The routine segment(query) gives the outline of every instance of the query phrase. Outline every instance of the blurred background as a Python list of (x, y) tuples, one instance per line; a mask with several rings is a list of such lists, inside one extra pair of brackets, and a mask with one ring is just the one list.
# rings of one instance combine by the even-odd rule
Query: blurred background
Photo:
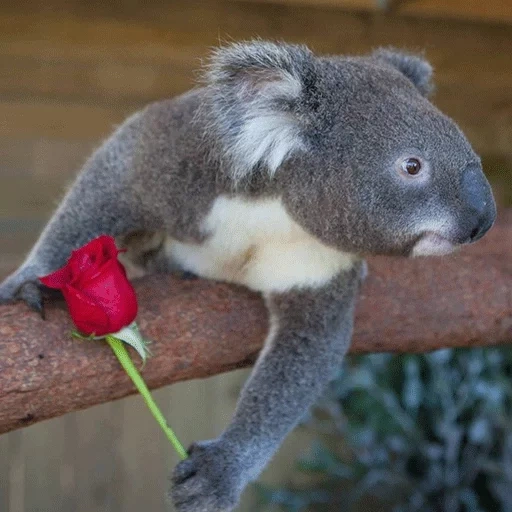
[[(435, 68), (437, 89), (433, 102), (458, 122), (480, 154), (500, 205), (512, 205), (512, 2), (508, 0), (252, 0), (241, 1), (155, 0), (4, 0), (0, 7), (0, 279), (21, 262), (86, 157), (126, 116), (152, 100), (173, 96), (195, 85), (202, 58), (217, 44), (255, 37), (305, 43), (319, 53), (364, 53), (378, 46), (392, 45), (425, 52)], [(349, 376), (334, 384), (318, 413), (289, 438), (256, 487), (249, 489), (239, 510), (348, 510), (347, 488), (356, 504), (378, 503), (373, 510), (422, 511), (512, 510), (512, 462), (510, 356), (506, 350), (445, 352), (430, 356), (391, 357), (382, 355), (349, 361)], [(168, 475), (177, 458), (137, 396), (29, 427), (0, 437), (0, 512), (172, 511), (165, 501)], [(230, 417), (246, 370), (201, 381), (181, 383), (154, 394), (184, 444), (218, 435)], [(396, 487), (412, 490), (396, 505)], [(460, 450), (449, 461), (446, 446)], [(466, 472), (470, 459), (481, 465)], [(300, 453), (309, 453), (307, 459), (295, 464)]]

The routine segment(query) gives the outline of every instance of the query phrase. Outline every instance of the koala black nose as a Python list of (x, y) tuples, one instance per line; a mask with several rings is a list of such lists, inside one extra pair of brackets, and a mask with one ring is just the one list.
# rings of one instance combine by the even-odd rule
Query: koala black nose
[(468, 240), (470, 243), (475, 242), (483, 237), (489, 230), (493, 226), (494, 220), (491, 221), (487, 220), (481, 222), (476, 226), (475, 226), (471, 232)]
[(462, 180), (462, 199), (465, 204), (466, 218), (466, 242), (475, 242), (484, 236), (494, 223), (496, 216), (496, 207), (491, 188), (480, 166), (476, 164), (472, 164), (466, 168)]

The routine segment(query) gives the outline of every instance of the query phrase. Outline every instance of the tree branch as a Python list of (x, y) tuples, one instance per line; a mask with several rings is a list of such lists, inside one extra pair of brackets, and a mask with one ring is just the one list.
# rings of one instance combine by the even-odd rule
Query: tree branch
[[(352, 352), (416, 352), (448, 347), (492, 345), (512, 341), (512, 211), (501, 212), (498, 223), (482, 241), (452, 257), (413, 260), (376, 258), (369, 261), (370, 270), (358, 307)], [(72, 326), (64, 302), (47, 303), (47, 321), (42, 320), (22, 303), (0, 307), (0, 433), (134, 393), (134, 389), (106, 343), (71, 339)], [(170, 276), (152, 276), (135, 283), (140, 307), (138, 324), (146, 338), (155, 340), (151, 348), (154, 354), (142, 372), (149, 388), (157, 388), (178, 381), (206, 376), (250, 365), (255, 359), (265, 337), (267, 326), (266, 310), (259, 296), (241, 288), (202, 280), (186, 281)]]

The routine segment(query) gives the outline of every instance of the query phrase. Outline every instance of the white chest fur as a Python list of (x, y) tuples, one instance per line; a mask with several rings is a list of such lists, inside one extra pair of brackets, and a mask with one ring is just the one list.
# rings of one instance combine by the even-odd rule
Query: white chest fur
[(350, 268), (354, 258), (349, 254), (327, 247), (306, 232), (290, 218), (279, 200), (267, 200), (251, 201), (233, 198), (220, 197), (215, 202), (202, 227), (204, 233), (209, 237), (201, 244), (185, 244), (171, 239), (167, 249), (171, 256), (181, 267), (202, 277), (238, 283), (261, 292), (282, 292), (294, 287), (311, 286), (321, 286), (342, 270)]

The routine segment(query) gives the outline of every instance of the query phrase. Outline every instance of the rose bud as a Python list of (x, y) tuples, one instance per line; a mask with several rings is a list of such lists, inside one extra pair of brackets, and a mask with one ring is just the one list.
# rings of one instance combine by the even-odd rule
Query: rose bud
[(138, 307), (135, 292), (131, 284), (128, 280), (124, 268), (117, 258), (119, 252), (112, 237), (102, 235), (79, 249), (73, 251), (66, 265), (52, 274), (39, 278), (44, 285), (50, 288), (61, 290), (67, 303), (72, 319), (78, 330), (87, 335), (101, 336), (107, 334), (116, 333), (133, 322), (137, 314)]

